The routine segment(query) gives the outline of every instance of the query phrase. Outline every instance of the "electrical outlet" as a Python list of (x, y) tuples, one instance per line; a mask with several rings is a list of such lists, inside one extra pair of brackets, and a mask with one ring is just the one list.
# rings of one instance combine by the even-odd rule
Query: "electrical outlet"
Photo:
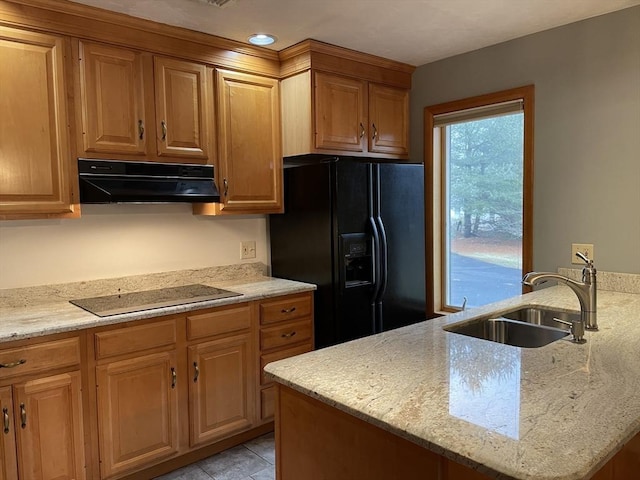
[(571, 252), (572, 254), (571, 264), (584, 264), (583, 260), (582, 260), (575, 254), (578, 252), (583, 253), (589, 260), (594, 260), (594, 244), (581, 244), (573, 243)]
[(242, 241), (241, 244), (241, 248), (240, 259), (249, 259), (256, 258), (256, 241)]

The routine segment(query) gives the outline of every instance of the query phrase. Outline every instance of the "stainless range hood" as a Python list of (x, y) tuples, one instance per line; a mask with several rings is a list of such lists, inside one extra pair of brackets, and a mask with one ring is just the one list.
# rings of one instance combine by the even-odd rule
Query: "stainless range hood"
[(172, 203), (176, 202), (197, 203), (220, 202), (220, 195), (214, 181), (214, 171), (212, 165), (141, 162), (87, 159), (79, 158), (78, 163), (81, 203)]

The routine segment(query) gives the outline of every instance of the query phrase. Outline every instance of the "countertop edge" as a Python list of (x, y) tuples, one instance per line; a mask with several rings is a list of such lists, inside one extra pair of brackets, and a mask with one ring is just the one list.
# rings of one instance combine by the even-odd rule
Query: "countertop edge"
[(233, 297), (141, 311), (131, 313), (100, 317), (86, 311), (66, 301), (32, 307), (5, 309), (0, 311), (4, 325), (0, 326), (0, 345), (19, 340), (26, 340), (50, 335), (77, 331), (170, 315), (174, 315), (192, 311), (230, 305), (281, 296), (314, 291), (317, 287), (312, 284), (270, 277), (252, 281), (236, 281), (234, 285), (224, 282), (212, 286), (219, 286), (224, 283), (225, 287), (241, 294)]

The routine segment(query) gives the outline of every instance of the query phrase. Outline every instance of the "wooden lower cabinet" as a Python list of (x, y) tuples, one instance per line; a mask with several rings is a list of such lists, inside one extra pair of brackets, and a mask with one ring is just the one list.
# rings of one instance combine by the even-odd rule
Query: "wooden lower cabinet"
[(196, 446), (210, 442), (250, 428), (254, 422), (255, 415), (253, 399), (255, 395), (252, 382), (248, 382), (247, 378), (252, 378), (254, 370), (252, 368), (253, 356), (251, 352), (252, 343), (250, 333), (244, 333), (194, 345), (188, 348), (188, 365), (192, 370), (189, 389), (190, 409), (190, 446)]
[[(409, 479), (418, 478), (426, 480), (490, 480), (490, 477), (448, 459), (364, 421), (283, 385), (276, 385), (277, 400), (276, 429), (276, 480), (350, 480), (357, 479), (378, 480)], [(637, 434), (601, 469), (592, 476), (592, 480), (634, 480), (640, 470), (640, 434)]]
[(62, 334), (41, 339), (12, 342), (0, 349), (0, 480), (138, 480), (152, 478), (234, 446), (272, 430), (276, 396), (274, 384), (268, 383), (259, 371), (266, 362), (305, 352), (312, 348), (312, 292), (241, 303), (91, 329), (76, 335)]
[(100, 468), (101, 478), (106, 479), (147, 466), (176, 454), (179, 446), (177, 376), (176, 352), (172, 350), (108, 363), (96, 367), (98, 423), (100, 450)]
[(0, 389), (0, 408), (3, 418), (3, 432), (0, 436), (0, 480), (17, 480), (17, 462), (14, 421), (12, 413), (13, 409), (12, 387), (8, 386)]
[(3, 430), (0, 442), (2, 461), (0, 469), (0, 480), (85, 480), (84, 441), (80, 372), (74, 371), (57, 375), (34, 379), (8, 386), (0, 389), (0, 405), (3, 417)]
[(260, 303), (259, 308), (260, 324), (259, 339), (260, 351), (259, 364), (258, 403), (259, 421), (265, 423), (273, 421), (275, 409), (275, 384), (267, 379), (264, 370), (266, 364), (308, 352), (313, 350), (313, 295), (311, 291), (267, 300)]

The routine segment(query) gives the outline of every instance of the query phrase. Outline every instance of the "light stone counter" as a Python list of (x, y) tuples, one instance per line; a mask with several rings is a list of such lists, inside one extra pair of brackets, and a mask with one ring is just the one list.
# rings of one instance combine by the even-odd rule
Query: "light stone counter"
[(494, 478), (532, 480), (571, 480), (588, 478), (598, 470), (630, 439), (640, 431), (640, 294), (598, 291), (598, 320), (600, 331), (586, 333), (587, 343), (582, 345), (560, 340), (540, 348), (518, 348), (443, 331), (443, 325), (473, 318), (492, 312), (499, 313), (524, 304), (551, 306), (571, 310), (579, 310), (577, 298), (568, 287), (558, 286), (388, 332), (269, 364), (265, 369), (274, 380)]
[[(315, 285), (275, 278), (266, 276), (266, 266), (256, 263), (182, 271), (55, 285), (0, 290), (0, 343), (16, 340), (95, 327), (225, 305), (315, 290)], [(198, 283), (233, 291), (242, 295), (234, 297), (142, 311), (105, 317), (98, 317), (70, 303), (72, 299), (179, 286)]]

